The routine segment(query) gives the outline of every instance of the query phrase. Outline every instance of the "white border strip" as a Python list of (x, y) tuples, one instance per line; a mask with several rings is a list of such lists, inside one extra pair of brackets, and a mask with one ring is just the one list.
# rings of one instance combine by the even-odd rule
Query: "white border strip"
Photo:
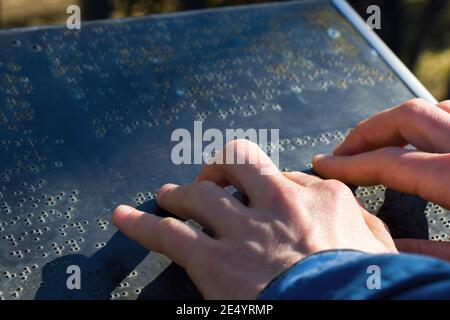
[(378, 35), (369, 28), (366, 23), (352, 7), (348, 4), (346, 0), (330, 0), (336, 8), (353, 26), (379, 54), (411, 91), (412, 91), (416, 96), (437, 104), (437, 100), (433, 96), (413, 74), (390, 49), (378, 36)]

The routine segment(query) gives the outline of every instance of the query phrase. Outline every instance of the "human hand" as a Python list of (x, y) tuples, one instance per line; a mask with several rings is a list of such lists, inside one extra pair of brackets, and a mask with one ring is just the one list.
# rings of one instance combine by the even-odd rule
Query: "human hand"
[[(407, 193), (416, 194), (427, 200), (432, 201), (450, 210), (450, 190), (448, 186), (450, 179), (450, 101), (445, 101), (435, 105), (420, 99), (412, 99), (398, 106), (379, 113), (360, 123), (334, 151), (332, 156), (317, 155), (313, 160), (314, 169), (322, 176), (357, 185), (371, 185), (382, 184), (388, 187)], [(429, 241), (404, 239), (396, 241), (397, 248), (401, 251), (412, 252), (432, 255), (441, 258), (450, 260), (450, 244), (441, 244)], [(403, 147), (408, 144), (415, 146), (418, 150), (409, 150)]]
[[(215, 235), (210, 236), (200, 230), (195, 229), (175, 218), (162, 218), (125, 206), (120, 206), (114, 211), (113, 222), (124, 233), (148, 249), (163, 253), (184, 268), (205, 298), (216, 299), (254, 299), (271, 280), (305, 256), (328, 249), (353, 249), (373, 253), (396, 252), (392, 239), (380, 220), (366, 212), (358, 203), (348, 187), (336, 180), (325, 180), (299, 172), (282, 174), (258, 146), (246, 140), (234, 140), (224, 150), (233, 150), (246, 164), (213, 164), (204, 166), (195, 182), (187, 185), (166, 184), (161, 187), (157, 199), (158, 205), (181, 218), (195, 220)], [(249, 198), (248, 207), (241, 203), (223, 188), (232, 184)], [(262, 167), (273, 171), (273, 175), (260, 175)], [(248, 163), (249, 154), (258, 160), (254, 164)], [(217, 157), (226, 157), (222, 152)]]

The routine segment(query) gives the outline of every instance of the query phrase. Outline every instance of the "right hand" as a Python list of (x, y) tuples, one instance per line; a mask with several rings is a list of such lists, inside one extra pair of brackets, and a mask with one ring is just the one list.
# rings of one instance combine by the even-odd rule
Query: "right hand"
[[(337, 179), (347, 183), (358, 185), (373, 185), (382, 184), (390, 188), (403, 192), (418, 195), (424, 199), (431, 201), (450, 210), (450, 101), (445, 101), (435, 105), (421, 99), (412, 99), (398, 106), (381, 112), (360, 123), (334, 151), (332, 155), (317, 155), (313, 161), (314, 169), (323, 177)], [(427, 254), (450, 260), (450, 244), (419, 240), (402, 239), (395, 242), (400, 251), (413, 252)], [(414, 145), (418, 150), (405, 149), (406, 144)]]

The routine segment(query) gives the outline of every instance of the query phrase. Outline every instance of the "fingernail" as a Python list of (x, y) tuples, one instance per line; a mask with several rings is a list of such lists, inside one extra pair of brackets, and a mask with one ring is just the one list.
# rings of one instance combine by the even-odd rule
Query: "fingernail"
[(157, 193), (157, 201), (160, 201), (162, 197), (163, 198), (165, 194), (178, 187), (178, 185), (170, 183), (165, 183), (167, 184), (162, 185), (159, 189)]
[(313, 162), (319, 161), (323, 159), (331, 158), (333, 156), (326, 154), (317, 154), (319, 155), (315, 155), (313, 158)]

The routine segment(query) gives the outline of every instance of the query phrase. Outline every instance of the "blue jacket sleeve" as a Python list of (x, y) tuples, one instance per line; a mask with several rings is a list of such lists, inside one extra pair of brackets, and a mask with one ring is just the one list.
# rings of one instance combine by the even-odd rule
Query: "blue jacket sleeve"
[(382, 254), (376, 255), (350, 250), (334, 250), (320, 252), (302, 259), (271, 282), (260, 295), (258, 299), (411, 299), (450, 299), (450, 264), (440, 260), (420, 255), (406, 254)]

